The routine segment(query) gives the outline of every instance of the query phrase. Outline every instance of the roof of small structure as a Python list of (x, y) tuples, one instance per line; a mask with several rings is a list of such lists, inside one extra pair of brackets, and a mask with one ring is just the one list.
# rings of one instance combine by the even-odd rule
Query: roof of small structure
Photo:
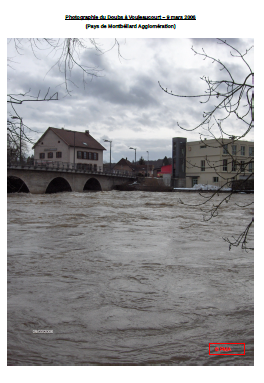
[(129, 161), (126, 159), (122, 158), (120, 161), (115, 164), (115, 166), (129, 166), (130, 168), (134, 168), (134, 164), (133, 164)]
[(37, 144), (41, 141), (48, 132), (48, 131), (52, 131), (54, 133), (63, 141), (69, 146), (74, 147), (90, 149), (103, 150), (107, 150), (89, 134), (89, 131), (84, 132), (80, 132), (69, 130), (63, 128), (59, 129), (57, 128), (49, 127), (35, 144), (33, 147), (33, 150)]
[(164, 165), (166, 166), (162, 166), (161, 169), (161, 173), (166, 174), (171, 174), (172, 172), (172, 165)]

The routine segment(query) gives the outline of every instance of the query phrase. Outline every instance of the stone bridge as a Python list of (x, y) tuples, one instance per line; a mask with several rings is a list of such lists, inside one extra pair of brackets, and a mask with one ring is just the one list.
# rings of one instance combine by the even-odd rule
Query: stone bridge
[(102, 172), (95, 172), (76, 169), (59, 169), (40, 168), (32, 166), (8, 166), (7, 172), (8, 182), (8, 192), (29, 192), (33, 194), (37, 194), (52, 193), (66, 191), (82, 192), (88, 190), (108, 191), (114, 189), (121, 184), (134, 181), (135, 177), (131, 175), (106, 173)]

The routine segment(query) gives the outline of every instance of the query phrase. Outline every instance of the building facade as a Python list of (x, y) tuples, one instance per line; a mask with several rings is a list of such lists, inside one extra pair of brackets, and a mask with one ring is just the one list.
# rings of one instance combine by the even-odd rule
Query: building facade
[(233, 180), (244, 180), (251, 176), (254, 171), (254, 142), (244, 141), (237, 141), (230, 139), (221, 139), (221, 142), (215, 139), (210, 140), (196, 141), (186, 143), (186, 187), (192, 187), (196, 184), (215, 185), (213, 186), (221, 187)]
[(133, 173), (139, 176), (147, 176), (148, 172), (148, 176), (153, 176), (153, 166), (151, 165), (145, 164), (143, 165), (131, 163), (129, 160), (122, 158), (119, 162), (114, 165), (113, 170), (114, 173), (123, 172)]
[(49, 127), (36, 143), (33, 147), (34, 151), (34, 159), (35, 163), (42, 163), (49, 162), (47, 163), (59, 162), (76, 166), (77, 169), (82, 168), (99, 172), (103, 171), (103, 151), (106, 150), (102, 145), (91, 136), (88, 130), (81, 132), (73, 131), (62, 128), (60, 129)]
[(230, 139), (223, 139), (219, 140), (215, 139), (200, 141), (187, 142), (187, 138), (178, 137), (172, 138), (172, 178), (171, 185), (174, 187), (184, 187), (191, 188), (196, 184), (212, 185), (217, 187), (221, 187), (235, 180), (245, 180), (249, 178), (253, 179), (254, 165), (254, 142)]

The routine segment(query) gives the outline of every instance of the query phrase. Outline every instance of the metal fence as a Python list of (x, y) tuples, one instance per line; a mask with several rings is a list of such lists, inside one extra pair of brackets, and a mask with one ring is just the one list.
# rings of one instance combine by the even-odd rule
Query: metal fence
[(68, 171), (72, 172), (72, 171), (80, 173), (89, 173), (96, 174), (117, 176), (130, 177), (135, 177), (134, 173), (130, 172), (110, 169), (103, 170), (103, 167), (96, 166), (96, 167), (91, 164), (76, 163), (72, 163), (59, 161), (39, 160), (34, 159), (30, 159), (26, 161), (7, 161), (7, 167), (10, 168), (38, 169), (54, 171)]

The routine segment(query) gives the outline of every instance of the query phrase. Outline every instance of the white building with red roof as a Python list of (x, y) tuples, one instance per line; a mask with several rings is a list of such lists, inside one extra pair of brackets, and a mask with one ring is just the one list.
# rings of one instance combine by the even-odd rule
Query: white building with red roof
[(61, 129), (49, 127), (46, 131), (35, 144), (33, 147), (34, 151), (34, 158), (35, 162), (58, 162), (74, 164), (78, 168), (82, 168), (95, 171), (103, 171), (103, 151), (106, 150), (102, 145), (91, 136), (88, 130), (84, 132), (79, 132), (61, 128)]

